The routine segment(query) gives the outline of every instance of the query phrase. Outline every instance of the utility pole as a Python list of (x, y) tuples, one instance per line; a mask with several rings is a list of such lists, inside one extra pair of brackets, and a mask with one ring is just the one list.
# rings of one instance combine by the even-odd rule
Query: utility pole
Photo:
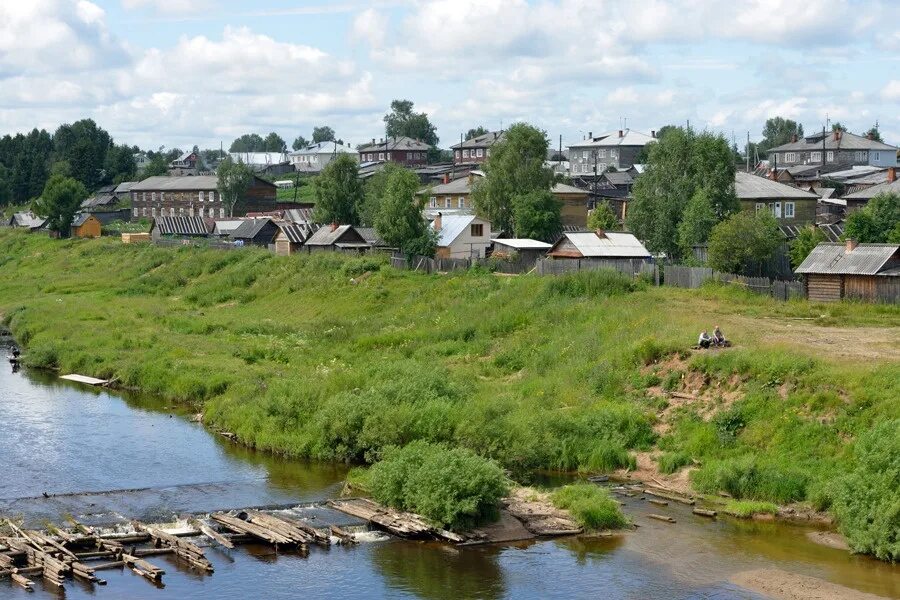
[(823, 125), (822, 148), (822, 166), (825, 167), (826, 163), (826, 129)]
[(747, 134), (746, 157), (746, 172), (750, 174), (750, 133), (748, 130)]

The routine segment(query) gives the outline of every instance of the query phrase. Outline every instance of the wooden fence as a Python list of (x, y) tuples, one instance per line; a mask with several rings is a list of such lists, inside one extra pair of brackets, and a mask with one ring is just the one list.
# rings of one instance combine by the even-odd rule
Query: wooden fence
[(600, 270), (604, 269), (617, 271), (634, 278), (644, 275), (653, 277), (655, 270), (654, 264), (641, 259), (617, 259), (613, 260), (593, 259), (563, 259), (539, 258), (535, 264), (536, 272), (541, 275), (555, 275), (574, 272)]
[(152, 241), (154, 244), (161, 247), (198, 247), (227, 250), (231, 250), (244, 247), (253, 247), (249, 245), (245, 246), (237, 246), (231, 241), (199, 237), (195, 238), (173, 238), (161, 237)]
[(801, 281), (788, 281), (772, 280), (766, 277), (749, 277), (726, 273), (715, 272), (711, 268), (670, 265), (666, 265), (664, 269), (664, 285), (694, 289), (698, 288), (707, 281), (714, 280), (744, 287), (749, 290), (759, 294), (766, 295), (781, 300), (804, 297), (804, 288)]
[(403, 255), (394, 254), (391, 258), (392, 266), (399, 269), (429, 273), (465, 270), (475, 266), (481, 266), (496, 272), (511, 274), (534, 272), (539, 275), (556, 275), (574, 272), (607, 269), (615, 270), (634, 278), (643, 275), (653, 277), (655, 270), (654, 264), (638, 259), (605, 260), (587, 259), (579, 260), (575, 259), (557, 260), (546, 258), (540, 258), (534, 263), (523, 261), (508, 261), (496, 259), (464, 259), (415, 257), (410, 261)]

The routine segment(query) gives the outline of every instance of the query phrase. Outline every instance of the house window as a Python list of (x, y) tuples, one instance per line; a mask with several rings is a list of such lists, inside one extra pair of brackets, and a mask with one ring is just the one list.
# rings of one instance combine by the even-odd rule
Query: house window
[(855, 160), (861, 162), (867, 161), (866, 160), (866, 151), (856, 151), (855, 154)]
[(135, 207), (132, 212), (133, 216), (135, 217), (139, 216), (139, 209)]
[(146, 192), (142, 192), (142, 201), (145, 202), (147, 201), (147, 196)]
[(755, 208), (755, 209), (758, 214), (760, 211), (764, 211), (766, 208), (766, 204), (764, 203), (756, 203)]
[(458, 200), (458, 208), (461, 209), (465, 208), (465, 198), (463, 197), (459, 197)]
[(414, 154), (411, 152), (407, 152), (406, 158), (408, 159), (406, 160), (413, 160), (413, 158)]
[(458, 151), (455, 151), (455, 158), (458, 159), (460, 158), (460, 151), (456, 150)]
[(872, 155), (872, 160), (875, 161), (879, 161), (880, 159), (880, 152), (873, 152)]
[(175, 214), (175, 209), (176, 208), (172, 207), (170, 209), (170, 216), (174, 217), (176, 213)]
[(199, 202), (204, 202), (204, 193), (203, 191), (199, 191), (198, 196), (199, 194)]
[(782, 216), (782, 207), (781, 202), (775, 202), (773, 205), (773, 216), (780, 219)]
[(483, 149), (477, 149), (477, 156), (478, 158), (482, 158), (483, 156)]
[(606, 149), (600, 149), (598, 153), (598, 157), (601, 158), (605, 158), (606, 156)]
[(607, 163), (599, 163), (597, 166), (597, 172), (600, 174), (605, 173), (607, 169)]
[(785, 218), (794, 218), (795, 214), (795, 202), (786, 202), (784, 205), (784, 214)]
[(446, 197), (445, 200), (445, 208), (451, 208), (452, 204), (452, 198), (450, 197)]
[(133, 201), (137, 201), (138, 199), (138, 193), (136, 192), (132, 192), (132, 199)]
[(156, 209), (157, 208), (153, 207), (151, 209), (151, 216), (155, 218), (156, 216)]
[(190, 207), (189, 208), (189, 215), (190, 217), (194, 217), (194, 207), (192, 206)]
[(215, 209), (213, 208), (209, 208), (209, 216), (210, 218), (214, 218), (215, 216)]
[(618, 156), (618, 151), (615, 149), (611, 149), (609, 153), (610, 158), (617, 158)]
[(788, 153), (784, 153), (784, 161), (790, 163), (796, 162), (797, 158), (797, 157), (796, 153), (792, 152), (786, 152)]
[(220, 208), (219, 210), (219, 214), (220, 218), (224, 218), (225, 216), (225, 212), (224, 208)]
[(589, 151), (585, 150), (584, 152), (583, 150), (583, 159), (587, 160), (588, 158), (589, 160)]
[(483, 224), (470, 224), (470, 237), (483, 237)]
[(142, 210), (142, 216), (145, 217), (149, 214), (148, 213), (147, 207), (143, 207)]
[(378, 160), (384, 160), (385, 156), (385, 154), (383, 153), (379, 153), (378, 158)]
[(822, 159), (822, 155), (821, 151), (817, 151), (815, 152), (811, 152), (810, 155), (810, 161), (814, 163), (819, 163)]
[(152, 202), (156, 202), (157, 199), (156, 192), (151, 192), (151, 200)]
[(832, 151), (827, 151), (826, 156), (827, 163), (828, 162), (834, 162), (834, 152)]
[(437, 201), (435, 196), (432, 196), (430, 199), (430, 203), (429, 203), (431, 208), (436, 208), (437, 204)]
[(209, 202), (215, 202), (215, 193), (214, 191), (210, 191), (209, 194)]
[(179, 216), (183, 216), (185, 212), (184, 209), (184, 207), (179, 207)]
[(469, 158), (469, 150), (463, 150), (463, 158)]
[(485, 155), (486, 153), (486, 157), (489, 157), (490, 155), (490, 149), (487, 149)]

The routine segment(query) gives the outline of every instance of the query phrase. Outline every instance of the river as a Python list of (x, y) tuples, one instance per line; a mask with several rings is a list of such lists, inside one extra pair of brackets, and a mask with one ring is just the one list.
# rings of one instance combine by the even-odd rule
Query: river
[[(789, 525), (696, 517), (681, 505), (650, 509), (639, 498), (629, 499), (625, 511), (642, 527), (612, 539), (571, 538), (505, 546), (454, 548), (442, 544), (383, 540), (324, 550), (313, 547), (307, 557), (275, 552), (259, 545), (207, 552), (216, 573), (203, 577), (162, 556), (153, 560), (168, 571), (161, 590), (126, 570), (103, 571), (109, 586), (93, 589), (74, 582), (66, 586), (64, 598), (132, 598), (136, 599), (349, 597), (454, 599), (459, 598), (758, 598), (762, 597), (727, 582), (733, 574), (750, 569), (779, 568), (891, 598), (900, 598), (900, 571), (897, 567), (812, 543), (805, 537), (806, 529)], [(14, 372), (4, 360), (0, 372), (0, 514), (22, 516), (33, 524), (60, 520), (69, 513), (88, 523), (102, 523), (127, 517), (165, 521), (181, 513), (264, 505), (306, 503), (338, 495), (345, 471), (342, 467), (281, 459), (244, 449), (192, 422), (184, 411), (153, 398), (98, 390), (60, 380), (54, 374)], [(24, 598), (30, 594), (0, 579), (0, 598)], [(679, 521), (674, 525), (646, 519), (646, 513), (666, 511)], [(37, 597), (64, 597), (39, 583)]]

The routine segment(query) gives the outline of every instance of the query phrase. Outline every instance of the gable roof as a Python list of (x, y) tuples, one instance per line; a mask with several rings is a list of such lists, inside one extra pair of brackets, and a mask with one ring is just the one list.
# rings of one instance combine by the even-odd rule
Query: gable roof
[(874, 275), (885, 269), (900, 266), (900, 259), (894, 258), (900, 249), (900, 244), (860, 244), (848, 252), (845, 244), (835, 243), (819, 243), (795, 271), (797, 273), (829, 274), (846, 275)]
[(808, 199), (815, 200), (819, 198), (816, 194), (809, 192), (762, 177), (739, 171), (735, 175), (735, 191), (739, 200), (757, 200), (772, 199), (776, 200), (787, 199)]
[[(867, 137), (854, 134), (845, 131), (841, 133), (839, 139), (835, 140), (834, 132), (825, 132), (824, 149), (829, 150), (873, 150), (898, 151), (897, 147), (873, 140), (868, 139)], [(823, 135), (821, 131), (801, 139), (796, 142), (790, 142), (770, 149), (768, 153), (776, 153), (790, 151), (820, 151), (823, 147)]]
[(651, 142), (656, 141), (656, 138), (640, 132), (629, 129), (624, 129), (601, 134), (590, 139), (570, 144), (567, 148), (576, 148), (580, 149), (584, 148), (626, 146), (644, 146)]
[(502, 140), (506, 132), (500, 131), (498, 132), (489, 132), (454, 145), (449, 148), (454, 150), (458, 149), (479, 148), (488, 148)]
[(278, 224), (278, 226), (291, 243), (304, 243), (316, 232), (316, 227), (307, 224), (282, 222)]
[(154, 218), (151, 231), (155, 229), (162, 235), (208, 235), (213, 231), (214, 225), (214, 221), (197, 216), (193, 217), (187, 216), (179, 216), (177, 217), (158, 217)]
[[(469, 182), (469, 177), (460, 177), (449, 182), (449, 183), (437, 185), (430, 188), (425, 188), (419, 190), (418, 194), (425, 194), (430, 189), (432, 195), (438, 196), (448, 194), (471, 194), (473, 184)], [(577, 187), (561, 183), (557, 183), (551, 188), (551, 192), (555, 194), (588, 194), (588, 191)], [(472, 181), (474, 182), (476, 177), (480, 178), (482, 175), (475, 173)]]
[(71, 224), (71, 227), (79, 227), (85, 224), (90, 218), (95, 218), (89, 213), (78, 213), (74, 218)]
[(424, 142), (407, 137), (402, 136), (400, 137), (392, 137), (375, 144), (369, 144), (360, 148), (359, 152), (381, 152), (389, 150), (410, 151), (427, 151), (432, 147)]
[(352, 147), (341, 145), (334, 141), (323, 141), (290, 153), (289, 156), (294, 156), (318, 154), (337, 154), (346, 153), (355, 155), (358, 153)]
[(39, 229), (45, 224), (46, 219), (35, 215), (33, 212), (28, 211), (14, 213), (11, 217), (8, 224), (15, 227), (20, 227), (32, 229)]
[(856, 192), (844, 195), (844, 199), (855, 200), (853, 199), (865, 200), (869, 200), (882, 193), (892, 193), (900, 195), (900, 180), (896, 180), (893, 182), (888, 182), (873, 186), (867, 188)]
[(344, 243), (365, 243), (364, 239), (355, 229), (352, 225), (341, 225), (332, 230), (332, 227), (329, 225), (321, 227), (306, 240), (306, 245), (311, 246), (329, 246)]
[[(458, 236), (474, 221), (479, 218), (474, 215), (452, 214), (454, 215), (441, 215), (441, 228), (438, 232), (438, 236), (437, 247), (449, 247)], [(434, 221), (429, 225), (434, 230)]]
[(552, 246), (551, 244), (541, 241), (528, 238), (496, 238), (493, 243), (521, 250), (549, 250)]
[(132, 186), (131, 191), (196, 191), (217, 190), (218, 182), (218, 176), (199, 175), (201, 176), (152, 176)]
[[(600, 232), (566, 232), (549, 252), (550, 256), (597, 258), (650, 258), (650, 254), (640, 241), (632, 234), (623, 232)], [(576, 249), (576, 253), (564, 250), (557, 252), (556, 248), (566, 240)]]
[(230, 237), (233, 239), (254, 239), (267, 226), (274, 221), (269, 218), (256, 218), (243, 221), (239, 226), (230, 233)]
[(615, 186), (633, 185), (634, 179), (631, 174), (626, 171), (618, 171), (616, 172), (609, 172), (603, 173), (602, 177)]

